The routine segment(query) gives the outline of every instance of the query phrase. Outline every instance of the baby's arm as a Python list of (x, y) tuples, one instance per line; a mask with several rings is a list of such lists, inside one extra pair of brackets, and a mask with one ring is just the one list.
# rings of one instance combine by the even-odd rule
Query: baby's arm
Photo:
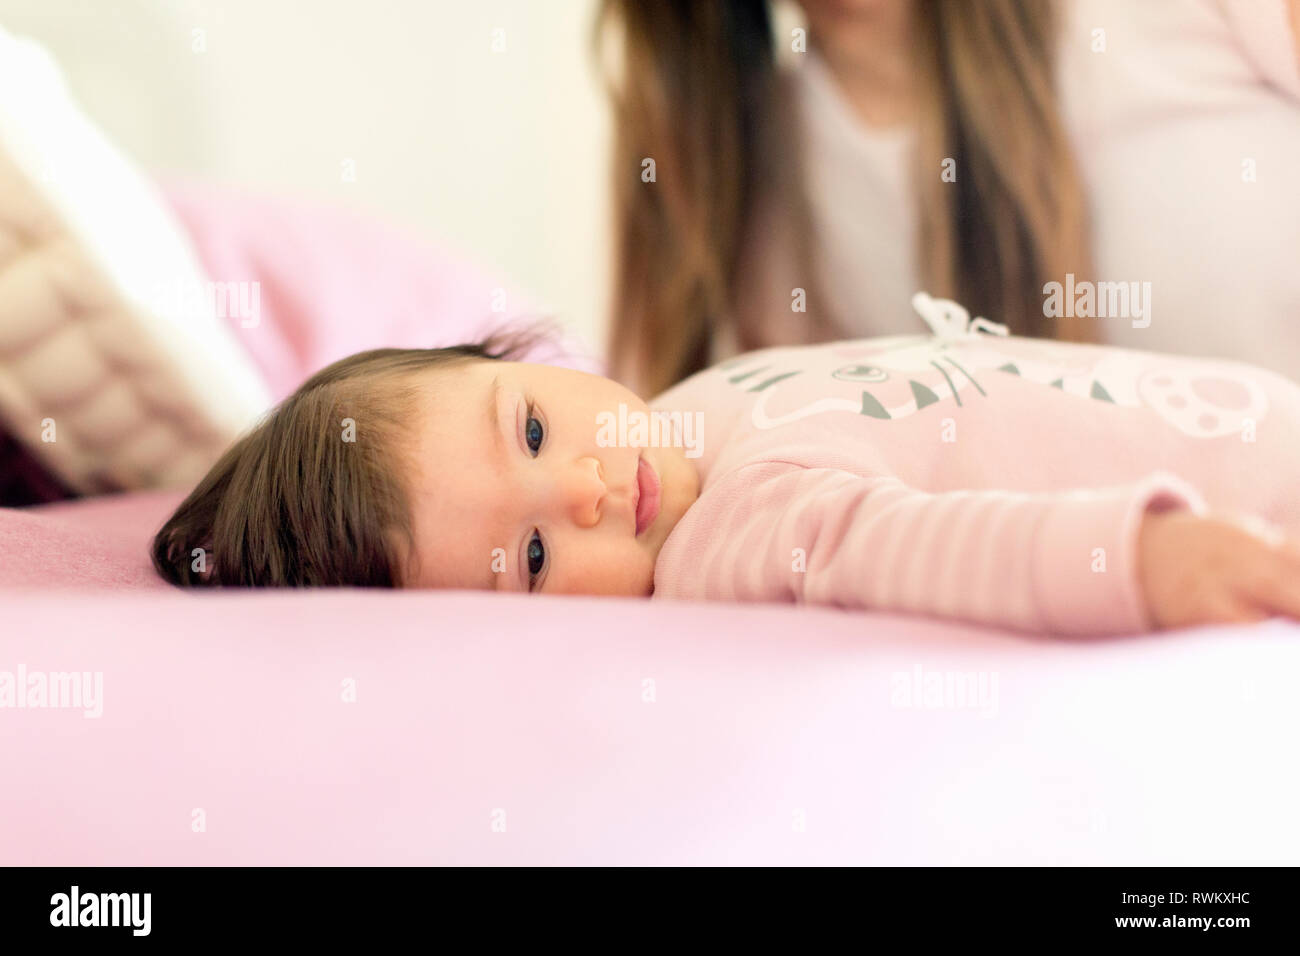
[(930, 614), (1004, 627), (1064, 634), (1125, 633), (1155, 627), (1142, 594), (1138, 564), (1138, 535), (1145, 515), (1177, 509), (1200, 515), (1206, 506), (1195, 490), (1174, 476), (1160, 471), (1130, 485), (1038, 494), (991, 491), (921, 492), (891, 477), (870, 478), (834, 469), (812, 469), (782, 462), (764, 462), (744, 467), (712, 484), (676, 527), (662, 550), (656, 572), (656, 594), (689, 598), (781, 600)]

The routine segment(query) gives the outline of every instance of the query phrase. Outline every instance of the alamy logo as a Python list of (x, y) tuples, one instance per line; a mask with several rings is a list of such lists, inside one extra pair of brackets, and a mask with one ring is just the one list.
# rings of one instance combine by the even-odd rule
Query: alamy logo
[(153, 287), (149, 302), (154, 309), (164, 315), (184, 318), (206, 311), (223, 320), (238, 318), (242, 328), (256, 328), (260, 323), (260, 281), (232, 281), (222, 282), (178, 280), (170, 284), (160, 282)]
[(28, 671), (25, 664), (19, 664), (17, 673), (0, 669), (0, 709), (82, 709), (85, 718), (100, 718), (103, 712), (103, 672), (62, 672)]
[(899, 671), (891, 675), (891, 706), (898, 709), (933, 710), (971, 710), (979, 712), (983, 717), (994, 717), (998, 711), (998, 672), (928, 671), (917, 664), (911, 672)]
[(1070, 317), (1131, 318), (1133, 328), (1147, 328), (1151, 321), (1151, 282), (1124, 281), (1108, 282), (1075, 281), (1074, 273), (1067, 273), (1064, 284), (1054, 281), (1044, 284), (1043, 291), (1045, 298), (1043, 313), (1048, 318)]
[(50, 925), (57, 927), (131, 927), (135, 936), (149, 936), (151, 928), (151, 893), (81, 893), (77, 885), (73, 885), (69, 893), (56, 893), (51, 898)]
[(630, 411), (625, 403), (619, 403), (618, 412), (602, 411), (596, 415), (597, 445), (601, 447), (682, 447), (686, 458), (698, 458), (702, 453), (703, 412), (686, 413), (652, 410), (648, 413), (637, 410)]

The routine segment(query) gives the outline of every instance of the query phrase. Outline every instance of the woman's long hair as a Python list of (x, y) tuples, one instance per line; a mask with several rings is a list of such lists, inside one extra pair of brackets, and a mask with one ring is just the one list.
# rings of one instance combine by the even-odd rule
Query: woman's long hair
[[(724, 0), (720, 2), (603, 0), (593, 34), (598, 58), (615, 28), (620, 28), (621, 69), (607, 77), (614, 113), (613, 175), (615, 210), (610, 369), (644, 394), (654, 394), (705, 366), (713, 337), (728, 324), (743, 347), (757, 347), (737, 310), (744, 255), (762, 203), (776, 211), (808, 299), (806, 339), (825, 338), (852, 324), (829, 314), (816, 288), (815, 237), (804, 187), (800, 122), (777, 65), (769, 0)], [(933, 294), (958, 300), (972, 312), (1008, 325), (1013, 334), (1095, 341), (1091, 322), (1047, 320), (1042, 312), (1044, 282), (1091, 274), (1085, 195), (1059, 111), (1053, 76), (1056, 19), (1054, 6), (1045, 0), (915, 0), (913, 10), (918, 111), (914, 175), (921, 283)], [(940, 179), (944, 159), (956, 160), (956, 182)], [(655, 160), (654, 186), (641, 180), (646, 158)]]

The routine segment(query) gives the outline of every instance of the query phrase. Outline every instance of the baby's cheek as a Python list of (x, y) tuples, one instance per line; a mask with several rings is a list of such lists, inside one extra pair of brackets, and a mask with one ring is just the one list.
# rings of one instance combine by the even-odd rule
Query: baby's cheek
[(588, 547), (565, 563), (562, 575), (558, 574), (553, 577), (554, 587), (546, 589), (555, 593), (624, 596), (648, 596), (652, 590), (653, 578), (653, 561), (635, 542), (629, 541), (621, 544)]

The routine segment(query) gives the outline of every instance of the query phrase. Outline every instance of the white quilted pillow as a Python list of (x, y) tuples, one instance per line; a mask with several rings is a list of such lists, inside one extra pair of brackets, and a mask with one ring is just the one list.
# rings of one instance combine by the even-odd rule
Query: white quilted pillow
[[(270, 393), (217, 310), (210, 284), (181, 228), (152, 184), (90, 123), (70, 97), (56, 64), (39, 45), (0, 30), (0, 424), (70, 487), (82, 492), (188, 485), (198, 480), (229, 442), (271, 404)], [(226, 282), (255, 280), (250, 277), (222, 277)]]

